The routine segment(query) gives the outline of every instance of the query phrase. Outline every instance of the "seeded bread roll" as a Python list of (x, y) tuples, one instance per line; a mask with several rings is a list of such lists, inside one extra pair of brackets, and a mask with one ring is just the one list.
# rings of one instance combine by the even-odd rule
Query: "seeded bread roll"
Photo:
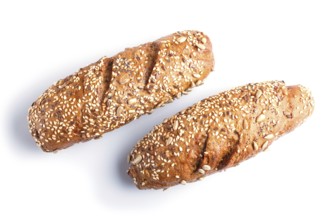
[(173, 116), (157, 126), (136, 145), (129, 158), (131, 164), (128, 172), (139, 189), (159, 189), (198, 180), (208, 175), (236, 165), (245, 160), (268, 148), (271, 143), (282, 135), (292, 130), (303, 122), (313, 111), (313, 100), (308, 90), (301, 86), (285, 86), (284, 82), (275, 81), (261, 83), (250, 84), (210, 97)]
[(214, 64), (211, 42), (207, 36), (201, 32), (195, 31), (185, 31), (175, 33), (151, 43), (128, 49), (110, 58), (106, 57), (80, 70), (76, 73), (56, 83), (47, 90), (34, 102), (29, 110), (28, 118), (30, 131), (36, 142), (44, 151), (53, 151), (66, 148), (77, 142), (86, 141), (100, 137), (104, 133), (117, 128), (171, 101), (196, 85), (200, 85), (203, 79), (212, 71)]

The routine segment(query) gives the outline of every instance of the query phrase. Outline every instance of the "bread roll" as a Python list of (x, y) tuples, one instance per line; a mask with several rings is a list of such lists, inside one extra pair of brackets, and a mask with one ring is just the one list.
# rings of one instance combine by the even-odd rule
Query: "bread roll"
[(271, 143), (282, 135), (291, 131), (305, 120), (313, 112), (313, 99), (309, 91), (302, 86), (285, 86), (285, 82), (277, 81), (271, 81), (262, 83), (250, 84), (210, 97), (171, 117), (156, 127), (137, 144), (130, 155), (130, 166), (128, 173), (132, 178), (139, 189), (146, 189), (151, 188), (156, 189), (167, 188), (180, 183), (182, 184), (193, 182), (213, 173), (232, 167), (268, 148)]
[(66, 148), (78, 142), (98, 138), (107, 132), (122, 126), (146, 113), (151, 113), (152, 110), (165, 104), (184, 93), (188, 92), (190, 88), (200, 84), (213, 68), (214, 63), (210, 39), (203, 32), (193, 31), (184, 31), (175, 33), (151, 43), (128, 49), (112, 57), (104, 57), (95, 63), (81, 69), (76, 73), (57, 82), (47, 90), (34, 102), (29, 110), (28, 117), (30, 131), (36, 142), (43, 150), (48, 152)]

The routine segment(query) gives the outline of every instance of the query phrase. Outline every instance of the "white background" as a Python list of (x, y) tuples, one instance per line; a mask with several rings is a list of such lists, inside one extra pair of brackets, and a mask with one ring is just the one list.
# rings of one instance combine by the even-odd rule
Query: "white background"
[[(0, 12), (1, 135), (0, 142), (0, 219), (190, 219), (194, 218), (209, 219), (329, 219), (330, 197), (329, 95), (330, 51), (330, 2), (326, 0), (278, 0), (184, 1), (88, 1), (30, 1), (0, 1)], [(102, 139), (79, 144), (55, 154), (42, 152), (34, 143), (28, 131), (26, 117), (28, 108), (35, 99), (54, 82), (72, 73), (105, 55), (112, 56), (126, 48), (147, 42), (186, 28), (200, 30), (209, 35), (213, 43), (216, 66), (203, 85), (189, 94), (158, 110), (106, 135)], [(289, 84), (303, 84), (311, 89), (315, 98), (316, 106), (314, 113), (302, 126), (277, 141), (265, 152), (237, 167), (185, 186), (177, 186), (164, 191), (147, 190), (139, 191), (126, 174), (126, 156), (138, 140), (164, 119), (201, 99), (233, 87), (248, 83), (274, 79), (284, 80)]]

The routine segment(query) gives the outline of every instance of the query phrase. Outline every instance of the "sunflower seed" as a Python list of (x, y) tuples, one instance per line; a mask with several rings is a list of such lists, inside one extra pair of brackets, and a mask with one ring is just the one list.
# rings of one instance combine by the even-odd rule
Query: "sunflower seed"
[(181, 43), (185, 42), (187, 38), (184, 36), (180, 36), (182, 37), (177, 38), (177, 42), (180, 43)]
[(117, 116), (121, 116), (122, 112), (123, 114), (124, 108), (121, 106), (119, 106), (116, 111)]
[(264, 150), (266, 150), (268, 147), (268, 143), (270, 142), (267, 141), (263, 143), (262, 148)]
[(198, 172), (203, 175), (205, 174), (205, 171), (202, 169), (198, 169)]
[(293, 114), (292, 113), (288, 111), (284, 111), (283, 114), (285, 116), (288, 118), (291, 118), (289, 119), (293, 118)]
[(170, 137), (166, 140), (166, 145), (170, 145), (172, 143), (173, 139), (174, 138)]
[(196, 44), (196, 45), (199, 49), (204, 50), (206, 48), (203, 44), (197, 43)]
[(192, 75), (194, 76), (192, 77), (199, 78), (202, 76), (200, 74), (196, 73)]
[(179, 124), (177, 120), (175, 120), (173, 124), (173, 130), (177, 130)]
[(129, 82), (130, 80), (129, 76), (127, 75), (129, 74), (123, 74), (119, 79), (119, 83), (121, 84), (125, 84)]
[(253, 148), (254, 150), (258, 150), (259, 146), (258, 146), (257, 142), (254, 141), (253, 144)]
[(139, 153), (132, 162), (131, 160), (131, 164), (134, 165), (135, 165), (141, 162), (142, 161), (142, 157)]
[(259, 98), (261, 97), (262, 93), (262, 91), (261, 90), (257, 90), (256, 94), (256, 98), (260, 99)]
[(137, 100), (136, 98), (133, 98), (129, 100), (128, 103), (130, 105), (134, 104), (138, 101)]
[(264, 137), (264, 138), (268, 140), (275, 138), (274, 137), (274, 135), (273, 134), (269, 134)]
[(202, 168), (203, 170), (207, 171), (211, 170), (211, 167), (208, 165), (203, 165)]
[(248, 125), (248, 123), (246, 119), (244, 119), (243, 122), (243, 127), (245, 130), (249, 128)]
[(281, 89), (284, 95), (288, 95), (288, 91), (286, 87), (284, 86), (283, 85), (282, 89)]
[(260, 122), (266, 119), (266, 116), (264, 114), (260, 114), (257, 118), (256, 121), (259, 122)]

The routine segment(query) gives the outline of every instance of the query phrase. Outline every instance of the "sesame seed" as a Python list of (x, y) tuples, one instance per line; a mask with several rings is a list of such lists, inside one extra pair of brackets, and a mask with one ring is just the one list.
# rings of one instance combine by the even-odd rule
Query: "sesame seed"
[(184, 180), (183, 179), (180, 183), (180, 184), (185, 185), (186, 185), (187, 182)]
[(132, 163), (130, 164), (135, 165), (141, 162), (142, 161), (142, 157), (139, 153), (135, 158), (135, 159), (130, 162)]
[(204, 171), (210, 171), (211, 169), (212, 168), (208, 165), (203, 165), (202, 168)]
[(264, 114), (260, 114), (257, 118), (256, 121), (259, 122), (260, 122), (266, 119), (266, 116)]
[(203, 36), (202, 40), (201, 40), (204, 45), (207, 41), (208, 40), (204, 37)]

